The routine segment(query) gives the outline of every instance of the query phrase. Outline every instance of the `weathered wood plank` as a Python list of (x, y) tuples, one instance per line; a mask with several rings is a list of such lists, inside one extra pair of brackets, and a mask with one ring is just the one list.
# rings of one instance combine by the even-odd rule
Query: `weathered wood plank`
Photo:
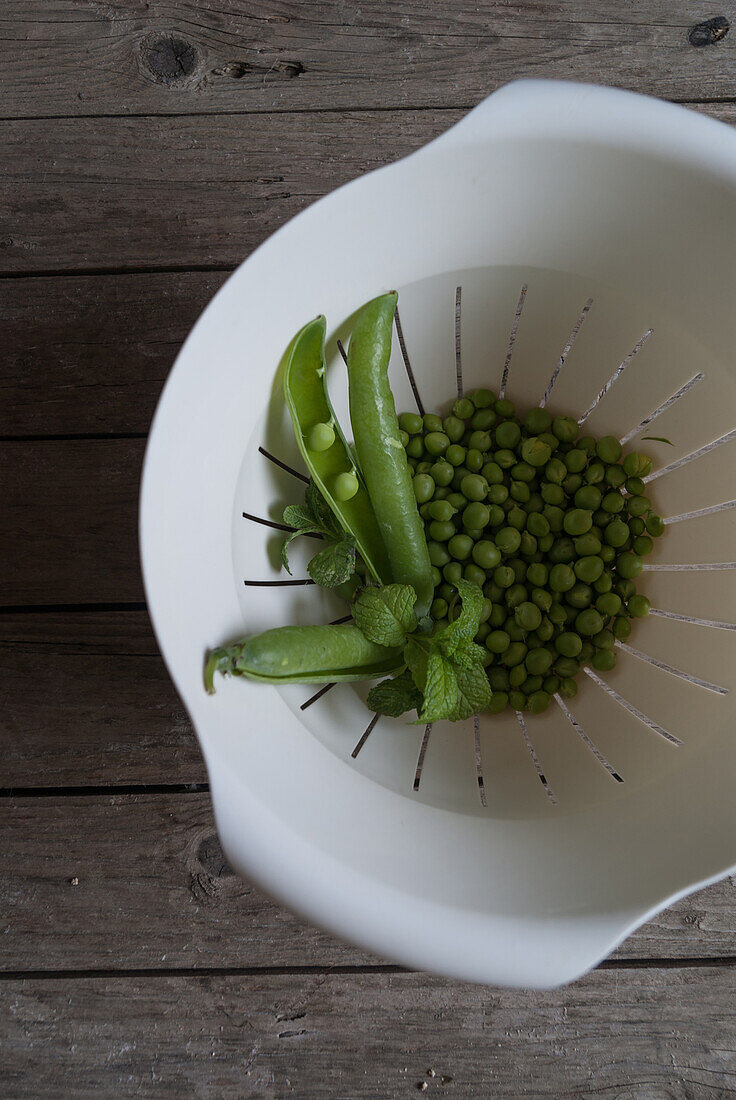
[(206, 782), (206, 772), (188, 717), (173, 687), (160, 656), (145, 612), (94, 612), (0, 615), (0, 735), (3, 745), (1, 786), (22, 788)]
[(164, 381), (184, 338), (201, 311), (225, 279), (226, 273), (185, 273), (6, 280), (0, 296), (0, 323), (3, 341), (0, 436), (56, 434), (146, 432)]
[(119, 439), (87, 441), (12, 442), (0, 444), (0, 465), (4, 474), (0, 496), (3, 523), (0, 527), (0, 560), (4, 561), (0, 579), (0, 605), (89, 603), (115, 601), (140, 601), (143, 597), (137, 550), (137, 519), (138, 487), (144, 444), (142, 440)]
[[(191, 793), (6, 799), (0, 817), (0, 881), (2, 949), (0, 964), (2, 971), (311, 965), (375, 962), (371, 957), (299, 922), (230, 872), (217, 840), (208, 795)], [(736, 882), (726, 880), (677, 905), (636, 933), (618, 952), (618, 958), (736, 957)]]
[(373, 0), (351, 9), (322, 0), (297, 5), (278, 0), (253, 5), (246, 0), (224, 0), (216, 5), (187, 0), (118, 4), (57, 0), (40, 5), (32, 0), (14, 0), (5, 5), (6, 30), (0, 72), (5, 116), (288, 110), (320, 108), (469, 106), (506, 81), (522, 76), (568, 78), (614, 84), (676, 99), (723, 98), (736, 94), (733, 33), (707, 48), (694, 48), (687, 36), (694, 24), (716, 12), (685, 0), (652, 0), (641, 9), (615, 0), (563, 0), (552, 5), (534, 0), (510, 5), (502, 0), (457, 1), (449, 8), (439, 0), (393, 7)]
[(423, 1092), (429, 1097), (574, 1097), (583, 1100), (630, 1097), (645, 1100), (705, 1100), (732, 1094), (736, 1085), (732, 967), (706, 969), (597, 971), (568, 989), (542, 993), (488, 989), (414, 974), (335, 974), (143, 978), (67, 981), (9, 981), (3, 988), (6, 1010), (0, 1028), (4, 1054), (0, 1076), (5, 1095), (16, 1097), (122, 1095), (263, 1098), (297, 1096), (302, 1100), (390, 1100)]
[[(0, 241), (0, 272), (19, 273), (233, 266), (290, 217), (340, 184), (409, 153), (452, 125), (463, 113), (455, 110), (300, 113), (243, 116), (15, 121), (0, 123), (0, 200), (6, 228)], [(711, 105), (708, 113), (731, 120), (734, 110)]]

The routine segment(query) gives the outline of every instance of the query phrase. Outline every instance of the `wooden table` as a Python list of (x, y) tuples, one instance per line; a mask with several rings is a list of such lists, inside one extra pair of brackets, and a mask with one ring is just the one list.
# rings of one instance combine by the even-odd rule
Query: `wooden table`
[(0, 27), (2, 418), (2, 785), (0, 907), (0, 1090), (5, 1097), (111, 1096), (369, 1098), (410, 1096), (712, 1098), (736, 1091), (736, 882), (726, 881), (682, 902), (639, 931), (603, 966), (571, 987), (550, 993), (504, 992), (408, 973), (305, 926), (230, 873), (215, 834), (203, 764), (188, 721), (157, 653), (146, 615), (136, 547), (137, 492), (146, 432), (158, 393), (186, 331), (231, 269), (287, 218), (336, 185), (421, 146), (502, 82), (523, 75), (595, 80), (658, 95), (736, 122), (736, 35), (727, 33), (734, 5), (722, 10), (695, 0), (557, 0), (428, 0), (414, 4), (218, 0), (5, 0)]

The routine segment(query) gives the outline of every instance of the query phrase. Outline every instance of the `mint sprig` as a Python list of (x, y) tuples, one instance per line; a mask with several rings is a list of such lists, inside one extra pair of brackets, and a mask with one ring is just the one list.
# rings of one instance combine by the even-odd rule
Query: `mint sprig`
[(309, 561), (307, 569), (310, 576), (318, 585), (335, 589), (355, 573), (356, 561), (356, 542), (352, 535), (347, 535), (339, 525), (332, 511), (314, 482), (310, 480), (306, 488), (304, 505), (288, 505), (283, 512), (284, 523), (296, 529), (287, 535), (281, 547), (281, 561), (287, 572), (291, 575), (288, 553), (291, 542), (300, 535), (312, 534), (321, 536), (328, 544)]
[(459, 616), (447, 626), (432, 633), (419, 633), (415, 618), (413, 633), (408, 630), (408, 617), (401, 621), (395, 611), (400, 608), (404, 614), (411, 598), (412, 611), (415, 595), (410, 586), (385, 586), (394, 590), (383, 599), (380, 594), (386, 589), (367, 589), (360, 593), (353, 606), (355, 621), (368, 638), (378, 644), (395, 646), (404, 641), (405, 672), (393, 680), (382, 682), (370, 691), (367, 705), (381, 713), (390, 713), (394, 716), (416, 708), (419, 721), (426, 723), (442, 720), (457, 721), (474, 715), (489, 705), (492, 693), (483, 662), (485, 650), (473, 641), (478, 630), (483, 603), (483, 594), (479, 586), (461, 579), (457, 585), (461, 606)]

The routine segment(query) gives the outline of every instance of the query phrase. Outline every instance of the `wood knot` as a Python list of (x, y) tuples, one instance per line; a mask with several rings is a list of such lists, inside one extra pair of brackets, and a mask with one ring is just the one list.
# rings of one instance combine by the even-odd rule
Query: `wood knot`
[(189, 41), (178, 35), (166, 33), (157, 33), (149, 35), (142, 39), (139, 48), (139, 54), (141, 66), (145, 73), (157, 83), (171, 86), (184, 82), (198, 68), (199, 56), (196, 47)]
[(263, 83), (281, 79), (293, 79), (298, 77), (306, 71), (304, 66), (299, 60), (283, 60), (279, 59), (270, 64), (256, 64), (245, 61), (231, 61), (212, 70), (212, 75), (229, 77), (238, 80), (248, 76), (255, 77)]
[(201, 840), (197, 850), (196, 857), (203, 870), (213, 879), (233, 876), (234, 872), (227, 860), (222, 849), (219, 839), (215, 833)]
[(726, 36), (730, 28), (730, 21), (724, 16), (717, 16), (695, 25), (688, 33), (688, 42), (695, 47), (701, 47), (715, 44)]

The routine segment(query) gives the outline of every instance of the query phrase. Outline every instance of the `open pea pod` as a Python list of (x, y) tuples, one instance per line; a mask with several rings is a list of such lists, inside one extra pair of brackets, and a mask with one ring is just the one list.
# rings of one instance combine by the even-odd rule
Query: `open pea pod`
[(392, 578), (387, 553), (371, 500), (360, 471), (357, 467), (333, 410), (326, 387), (324, 346), (326, 322), (322, 315), (303, 327), (295, 338), (286, 363), (284, 378), (284, 392), (298, 445), (311, 475), (342, 527), (355, 538), (357, 548), (373, 578), (380, 583), (389, 583)]
[(367, 680), (382, 676), (403, 667), (403, 649), (385, 647), (369, 641), (354, 624), (287, 626), (268, 630), (254, 637), (211, 651), (206, 662), (204, 677), (206, 690), (212, 693), (214, 672), (245, 676), (251, 679), (275, 684), (292, 683), (319, 683)]

